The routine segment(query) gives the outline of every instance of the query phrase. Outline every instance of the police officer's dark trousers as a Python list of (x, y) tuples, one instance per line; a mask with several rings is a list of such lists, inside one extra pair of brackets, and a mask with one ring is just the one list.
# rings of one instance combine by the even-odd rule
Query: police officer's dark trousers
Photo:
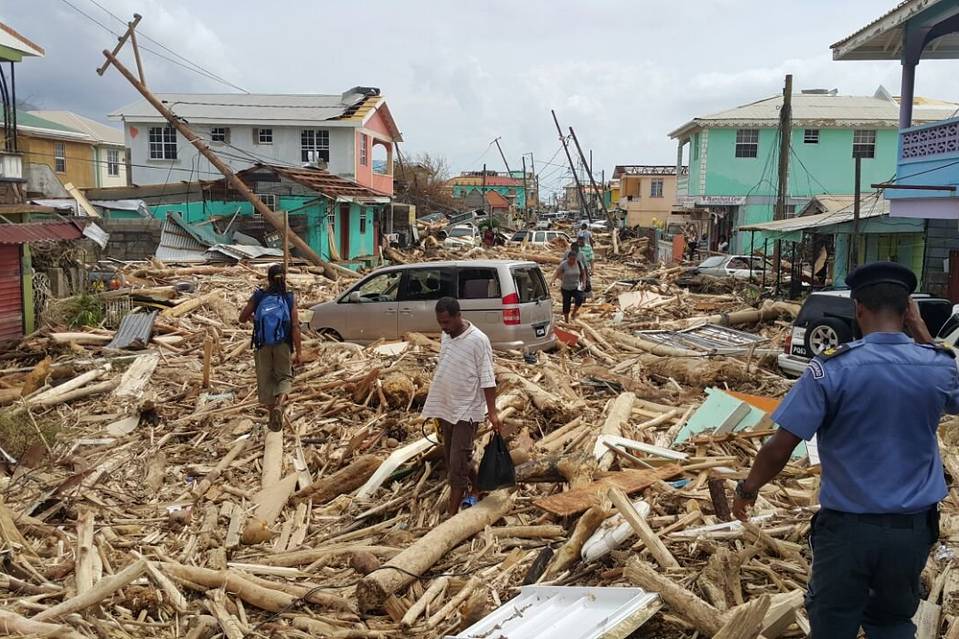
[(810, 537), (813, 554), (813, 565), (806, 602), (813, 639), (855, 639), (861, 625), (869, 639), (914, 639), (916, 629), (911, 620), (917, 609), (920, 597), (919, 578), (932, 546), (938, 538), (938, 511), (934, 508), (927, 512), (911, 515), (865, 515), (846, 513), (824, 509), (815, 516)]

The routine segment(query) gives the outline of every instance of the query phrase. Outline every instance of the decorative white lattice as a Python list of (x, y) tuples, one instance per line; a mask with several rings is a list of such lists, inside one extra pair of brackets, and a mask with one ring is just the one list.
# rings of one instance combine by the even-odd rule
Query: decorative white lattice
[(959, 152), (959, 122), (951, 121), (950, 122), (934, 126), (927, 127), (907, 132), (902, 134), (902, 159), (908, 159), (932, 156), (948, 153)]

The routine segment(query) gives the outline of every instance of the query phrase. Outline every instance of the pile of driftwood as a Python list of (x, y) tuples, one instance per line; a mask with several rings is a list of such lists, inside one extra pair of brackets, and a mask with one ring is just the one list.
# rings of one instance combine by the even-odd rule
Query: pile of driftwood
[[(672, 285), (670, 269), (646, 270), (620, 262), (597, 265), (593, 298), (577, 321), (561, 328), (575, 340), (529, 364), (520, 353), (497, 353), (498, 405), (517, 469), (516, 489), (498, 491), (450, 519), (444, 515), (448, 494), (433, 427), (419, 418), (439, 349), (435, 336), (410, 334), (402, 342), (361, 347), (305, 336), (306, 363), (298, 370), (283, 433), (269, 432), (257, 406), (249, 329), (236, 324), (237, 311), (265, 271), (251, 266), (175, 268), (144, 264), (126, 273), (138, 304), (159, 309), (153, 341), (141, 352), (104, 351), (108, 331), (44, 330), (2, 357), (0, 422), (26, 433), (19, 448), (0, 457), (0, 634), (61, 637), (439, 637), (458, 632), (514, 596), (522, 584), (638, 586), (659, 594), (665, 606), (646, 621), (643, 636), (739, 638), (805, 636), (802, 592), (810, 571), (806, 539), (818, 489), (818, 470), (799, 458), (762, 493), (752, 523), (730, 522), (732, 483), (745, 474), (768, 429), (675, 440), (711, 385), (780, 397), (789, 386), (761, 357), (694, 355), (644, 339), (637, 328), (717, 323), (777, 335), (794, 308), (780, 304), (751, 309), (733, 295), (695, 296)], [(944, 550), (927, 567), (926, 627), (955, 632), (959, 584)], [(304, 301), (324, 300), (346, 285), (295, 268), (288, 281)], [(528, 259), (552, 260), (554, 253), (525, 251)], [(477, 454), (489, 433), (482, 429)]]

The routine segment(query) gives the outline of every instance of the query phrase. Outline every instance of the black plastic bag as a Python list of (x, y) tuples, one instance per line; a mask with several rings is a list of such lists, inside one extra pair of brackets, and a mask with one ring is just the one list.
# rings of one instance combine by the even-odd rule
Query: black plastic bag
[(478, 489), (485, 492), (494, 490), (501, 487), (515, 485), (515, 470), (505, 441), (500, 434), (494, 433), (486, 447), (478, 471)]

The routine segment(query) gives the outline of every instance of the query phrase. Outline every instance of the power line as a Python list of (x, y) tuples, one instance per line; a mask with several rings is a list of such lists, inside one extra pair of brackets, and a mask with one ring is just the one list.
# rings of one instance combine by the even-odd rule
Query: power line
[[(155, 44), (164, 50), (196, 68), (201, 71), (223, 83), (238, 89), (245, 93), (249, 92), (231, 83), (220, 76), (210, 71), (198, 64), (167, 47), (162, 43), (143, 32), (138, 30), (137, 35)], [(106, 8), (96, 0), (88, 0), (93, 4), (125, 26), (127, 22)]]
[[(197, 68), (193, 68), (157, 52), (147, 47), (141, 45), (139, 48), (157, 57), (204, 77), (247, 93), (249, 92), (234, 84), (210, 73)], [(67, 0), (60, 0), (65, 4), (81, 15), (100, 27), (115, 37), (120, 38), (121, 36), (98, 20)]]

